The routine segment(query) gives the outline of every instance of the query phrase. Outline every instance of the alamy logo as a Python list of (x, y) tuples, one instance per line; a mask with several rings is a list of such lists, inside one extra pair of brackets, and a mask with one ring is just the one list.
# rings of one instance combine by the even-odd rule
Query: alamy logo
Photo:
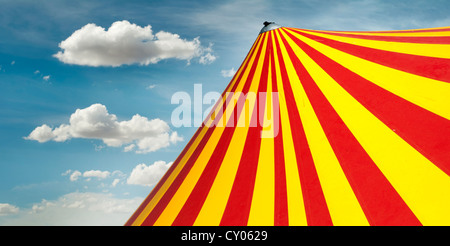
[[(259, 127), (261, 130), (261, 138), (273, 138), (278, 135), (279, 127), (279, 100), (277, 92), (250, 92), (246, 93), (238, 92), (226, 92), (223, 96), (217, 92), (209, 92), (203, 95), (202, 84), (194, 84), (194, 89), (193, 98), (188, 92), (180, 91), (173, 94), (171, 100), (171, 104), (179, 104), (172, 112), (171, 122), (174, 127), (199, 127), (203, 125), (207, 127)], [(210, 105), (204, 111), (203, 107), (206, 105)]]

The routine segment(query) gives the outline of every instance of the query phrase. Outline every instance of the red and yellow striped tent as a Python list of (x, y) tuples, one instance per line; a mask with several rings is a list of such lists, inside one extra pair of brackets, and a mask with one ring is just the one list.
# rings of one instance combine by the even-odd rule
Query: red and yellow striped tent
[[(359, 225), (450, 225), (450, 27), (412, 30), (371, 32), (321, 31), (282, 27), (267, 21), (247, 56), (212, 111), (168, 171), (125, 225)], [(245, 97), (253, 92), (257, 97)]]

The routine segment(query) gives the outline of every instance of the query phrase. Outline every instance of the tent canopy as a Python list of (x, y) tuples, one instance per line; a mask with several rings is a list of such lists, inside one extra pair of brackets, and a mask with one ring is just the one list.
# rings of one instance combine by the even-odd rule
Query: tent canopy
[(450, 225), (450, 27), (412, 30), (368, 32), (322, 31), (283, 27), (266, 22), (247, 56), (209, 115), (167, 172), (125, 225), (419, 225)]

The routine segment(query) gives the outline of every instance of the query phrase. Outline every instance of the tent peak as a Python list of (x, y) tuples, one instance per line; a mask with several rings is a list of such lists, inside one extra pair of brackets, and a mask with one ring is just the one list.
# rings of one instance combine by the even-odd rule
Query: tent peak
[(268, 31), (276, 29), (282, 27), (274, 22), (265, 21), (263, 24), (265, 26), (261, 29), (260, 34)]

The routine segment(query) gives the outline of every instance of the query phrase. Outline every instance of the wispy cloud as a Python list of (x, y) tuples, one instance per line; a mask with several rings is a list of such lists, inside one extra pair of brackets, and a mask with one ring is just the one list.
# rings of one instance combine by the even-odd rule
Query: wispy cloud
[(201, 26), (210, 30), (214, 30), (217, 34), (226, 36), (227, 40), (235, 38), (247, 38), (254, 39), (262, 27), (262, 24), (270, 10), (272, 4), (268, 1), (249, 0), (249, 1), (236, 1), (229, 1), (221, 2), (200, 10), (193, 12), (193, 14), (187, 17), (193, 25)]
[(112, 174), (108, 171), (94, 170), (88, 170), (90, 171), (86, 171), (83, 173), (83, 177), (85, 177), (89, 179), (91, 178), (104, 179), (110, 176)]
[(0, 203), (0, 216), (4, 216), (13, 214), (17, 214), (19, 212), (19, 208), (16, 206), (6, 203)]
[(152, 85), (149, 85), (145, 88), (149, 90), (150, 90), (156, 87), (156, 84), (150, 84)]
[(80, 178), (85, 178), (82, 180), (88, 181), (92, 181), (90, 180), (94, 179), (102, 181), (107, 181), (107, 179), (112, 178), (119, 178), (119, 180), (125, 177), (125, 176), (121, 171), (117, 170), (112, 172), (108, 171), (96, 170), (92, 170), (84, 171), (83, 173), (77, 170), (67, 170), (66, 172), (61, 175), (64, 176), (69, 176), (69, 180), (72, 182), (75, 182), (80, 180)]
[[(109, 193), (73, 192), (64, 195), (54, 200), (48, 200), (44, 199), (40, 202), (35, 204), (29, 209), (19, 209), (16, 207), (8, 204), (3, 207), (10, 212), (14, 212), (15, 216), (3, 218), (3, 224), (8, 225), (37, 226), (52, 226), (81, 225), (85, 226), (87, 225), (94, 226), (98, 225), (111, 226), (120, 226), (129, 218), (142, 201), (141, 197), (127, 199), (125, 198), (118, 198)], [(2, 206), (0, 203), (0, 211)]]
[(232, 68), (228, 70), (222, 70), (221, 72), (222, 76), (226, 78), (231, 77), (233, 77), (236, 72), (234, 69), (235, 68)]
[(250, 40), (254, 38), (262, 27), (262, 22), (266, 20), (274, 21), (281, 25), (293, 27), (321, 30), (386, 30), (448, 26), (448, 16), (445, 11), (448, 6), (442, 1), (436, 4), (430, 4), (426, 1), (405, 1), (363, 0), (359, 1), (349, 0), (344, 1), (322, 0), (288, 0), (284, 1), (256, 0), (243, 1), (233, 0), (232, 1), (220, 2), (194, 13), (188, 17), (194, 25), (198, 25), (224, 35), (227, 40), (233, 39)]

